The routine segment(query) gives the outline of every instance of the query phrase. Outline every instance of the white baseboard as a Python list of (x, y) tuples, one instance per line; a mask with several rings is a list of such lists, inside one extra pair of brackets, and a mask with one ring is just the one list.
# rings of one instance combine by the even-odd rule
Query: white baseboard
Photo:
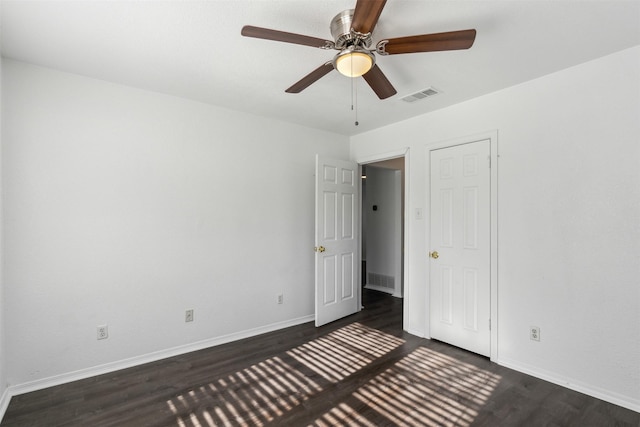
[(1, 421), (8, 407), (10, 402), (11, 396), (9, 389), (8, 388), (4, 390), (0, 399), (0, 421)]
[(393, 289), (388, 288), (371, 284), (367, 284), (364, 286), (366, 290), (367, 289), (386, 293), (398, 298), (402, 298), (402, 296), (398, 294), (394, 293), (397, 292)]
[(0, 402), (0, 421), (1, 421), (9, 404), (11, 397), (22, 394), (96, 376), (180, 355), (263, 334), (309, 322), (314, 320), (314, 316), (310, 315), (235, 333), (227, 335), (204, 340), (143, 355), (75, 371), (29, 382), (10, 386), (5, 391)]
[(631, 410), (636, 412), (640, 412), (640, 400), (634, 399), (628, 396), (623, 396), (611, 391), (585, 384), (573, 379), (561, 376), (556, 373), (546, 371), (539, 368), (507, 359), (501, 358), (495, 362), (500, 365), (564, 387), (599, 399)]

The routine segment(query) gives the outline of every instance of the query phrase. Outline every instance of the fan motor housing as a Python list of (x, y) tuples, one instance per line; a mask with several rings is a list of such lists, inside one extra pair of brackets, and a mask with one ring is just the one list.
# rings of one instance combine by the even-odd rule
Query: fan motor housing
[(369, 47), (371, 40), (371, 33), (363, 34), (358, 33), (352, 30), (352, 24), (354, 12), (354, 9), (349, 9), (341, 12), (333, 18), (330, 24), (330, 30), (335, 42), (336, 49), (342, 49), (349, 46), (356, 46)]

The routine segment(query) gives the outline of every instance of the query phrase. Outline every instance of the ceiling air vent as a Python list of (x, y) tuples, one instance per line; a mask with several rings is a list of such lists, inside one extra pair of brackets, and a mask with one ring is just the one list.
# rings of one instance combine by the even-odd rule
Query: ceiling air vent
[(427, 98), (433, 96), (434, 96), (440, 93), (441, 92), (432, 87), (423, 90), (407, 96), (406, 96), (401, 99), (407, 102), (413, 102), (418, 100)]

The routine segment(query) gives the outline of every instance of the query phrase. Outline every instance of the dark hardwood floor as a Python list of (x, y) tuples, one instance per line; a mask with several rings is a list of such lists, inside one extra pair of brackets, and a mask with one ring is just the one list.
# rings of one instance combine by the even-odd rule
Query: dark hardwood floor
[(391, 426), (640, 426), (640, 414), (497, 365), (485, 358), (436, 341), (425, 340), (402, 332), (402, 300), (365, 290), (363, 312), (318, 329), (310, 323), (100, 376), (14, 397), (0, 426)]

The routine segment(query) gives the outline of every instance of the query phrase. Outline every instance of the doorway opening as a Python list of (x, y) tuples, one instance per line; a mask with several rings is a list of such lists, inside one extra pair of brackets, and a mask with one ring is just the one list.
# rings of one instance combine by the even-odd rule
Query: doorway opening
[(405, 177), (405, 156), (362, 164), (361, 211), (361, 257), (362, 261), (361, 274), (363, 288), (387, 293), (402, 299), (404, 295), (404, 255)]

